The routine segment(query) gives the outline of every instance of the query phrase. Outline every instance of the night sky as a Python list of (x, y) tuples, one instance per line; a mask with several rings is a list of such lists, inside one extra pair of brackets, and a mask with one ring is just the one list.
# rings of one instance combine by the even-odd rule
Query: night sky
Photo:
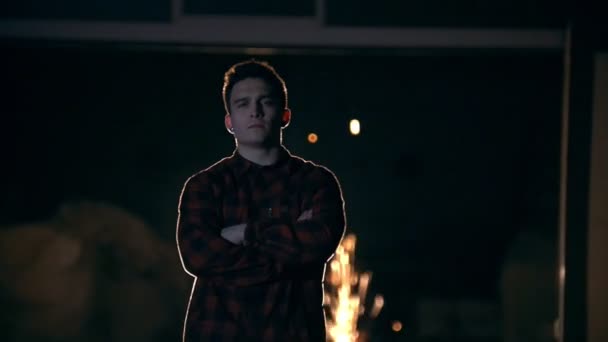
[[(494, 297), (503, 254), (517, 231), (538, 230), (552, 236), (556, 234), (562, 59), (560, 52), (517, 51), (415, 52), (352, 50), (328, 53), (318, 49), (264, 56), (192, 49), (153, 48), (139, 49), (113, 45), (15, 46), (9, 44), (2, 47), (2, 172), (1, 221), (2, 226), (47, 219), (66, 201), (99, 200), (122, 207), (143, 218), (165, 241), (174, 240), (177, 200), (185, 178), (233, 152), (234, 142), (223, 126), (222, 73), (232, 64), (251, 57), (269, 61), (286, 80), (293, 119), (283, 138), (290, 152), (331, 168), (340, 179), (346, 203), (348, 229), (358, 237), (357, 261), (362, 268), (374, 271), (373, 288), (395, 302), (406, 302), (417, 296), (446, 297)], [(354, 117), (362, 122), (361, 136), (349, 136), (348, 123)], [(305, 139), (313, 131), (320, 139), (314, 146)]]

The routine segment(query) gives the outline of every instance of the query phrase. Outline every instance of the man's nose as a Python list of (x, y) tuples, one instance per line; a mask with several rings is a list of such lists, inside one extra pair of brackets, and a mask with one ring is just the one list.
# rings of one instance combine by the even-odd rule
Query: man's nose
[(264, 114), (262, 107), (262, 105), (258, 103), (258, 104), (255, 105), (252, 112), (252, 117), (262, 117)]

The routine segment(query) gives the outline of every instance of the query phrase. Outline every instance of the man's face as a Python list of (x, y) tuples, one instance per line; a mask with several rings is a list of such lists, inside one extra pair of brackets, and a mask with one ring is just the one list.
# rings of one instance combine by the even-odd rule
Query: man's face
[(261, 78), (246, 78), (236, 83), (232, 88), (229, 101), (230, 115), (226, 117), (226, 124), (228, 128), (232, 127), (232, 131), (239, 145), (262, 146), (267, 146), (270, 144), (279, 144), (283, 110), (280, 103), (280, 100), (269, 84)]

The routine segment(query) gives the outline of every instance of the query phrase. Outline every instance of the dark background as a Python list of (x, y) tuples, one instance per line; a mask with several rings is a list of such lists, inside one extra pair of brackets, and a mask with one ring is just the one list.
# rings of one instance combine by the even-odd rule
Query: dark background
[[(530, 55), (511, 53), (473, 55), (465, 53), (429, 56), (405, 55), (328, 55), (264, 56), (286, 77), (294, 118), (285, 133), (285, 144), (293, 153), (332, 168), (341, 181), (346, 202), (348, 228), (358, 236), (358, 262), (375, 273), (373, 285), (387, 297), (388, 306), (412, 296), (497, 296), (497, 281), (503, 254), (513, 236), (522, 229), (536, 229), (555, 233), (557, 210), (561, 57), (557, 54)], [(159, 235), (169, 241), (174, 237), (177, 201), (184, 179), (233, 151), (234, 143), (224, 128), (221, 92), (222, 72), (232, 63), (251, 56), (119, 50), (95, 48), (28, 48), (11, 51), (3, 67), (4, 112), (4, 152), (2, 217), (5, 224), (45, 219), (52, 216), (63, 201), (100, 200), (113, 203), (142, 216)], [(362, 123), (362, 134), (355, 137), (348, 134), (348, 121), (357, 117)], [(319, 142), (313, 145), (305, 139), (310, 131), (319, 134)]]
[[(5, 227), (51, 219), (63, 203), (90, 200), (111, 203), (141, 217), (163, 241), (174, 243), (177, 200), (185, 178), (234, 151), (234, 143), (223, 127), (222, 74), (231, 64), (253, 57), (271, 62), (287, 82), (294, 119), (284, 133), (285, 143), (292, 153), (329, 167), (339, 177), (345, 197), (349, 232), (357, 234), (357, 263), (361, 269), (373, 271), (372, 291), (384, 295), (387, 303), (378, 321), (379, 337), (393, 319), (416, 322), (416, 302), (425, 297), (447, 300), (468, 299), (501, 302), (500, 277), (513, 241), (522, 233), (539, 234), (552, 243), (556, 238), (563, 56), (561, 50), (353, 49), (328, 50), (276, 48), (276, 55), (249, 55), (220, 47), (211, 52), (203, 46), (185, 49), (174, 46), (76, 42), (66, 43), (37, 40), (24, 41), (1, 40), (2, 125), (1, 130), (2, 162), (0, 224)], [(327, 26), (390, 26), (552, 28), (563, 27), (566, 11), (564, 2), (497, 2), (492, 6), (474, 2), (448, 5), (445, 1), (416, 6), (387, 1), (371, 7), (362, 2), (330, 1), (327, 8)], [(68, 2), (49, 11), (34, 1), (27, 5), (6, 3), (2, 18), (66, 18), (96, 20), (169, 21), (169, 4), (158, 0), (154, 6), (129, 2), (97, 8)], [(212, 14), (312, 16), (311, 4), (301, 1), (291, 6), (227, 6), (220, 2), (184, 1), (185, 14)], [(350, 136), (347, 124), (352, 117), (361, 120), (362, 135)], [(319, 142), (310, 145), (306, 138), (311, 131), (319, 135)]]

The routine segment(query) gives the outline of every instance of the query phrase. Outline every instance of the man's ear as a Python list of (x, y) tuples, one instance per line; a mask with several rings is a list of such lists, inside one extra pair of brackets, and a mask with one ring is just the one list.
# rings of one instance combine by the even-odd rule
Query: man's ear
[(285, 108), (282, 115), (282, 121), (281, 128), (285, 128), (290, 124), (291, 118), (291, 111), (289, 108)]
[(225, 117), (225, 121), (224, 119), (225, 126), (227, 130), (230, 134), (234, 134), (233, 126), (232, 125), (231, 118), (230, 114), (226, 114)]

